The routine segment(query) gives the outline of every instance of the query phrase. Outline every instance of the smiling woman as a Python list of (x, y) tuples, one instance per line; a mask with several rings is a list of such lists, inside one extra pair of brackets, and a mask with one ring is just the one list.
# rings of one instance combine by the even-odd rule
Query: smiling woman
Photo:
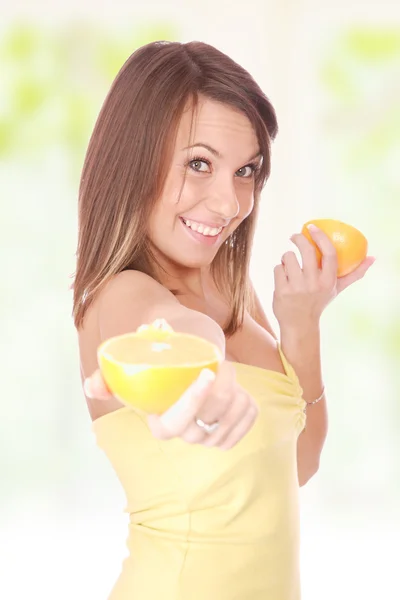
[[(260, 161), (254, 164), (255, 157), (260, 156), (257, 137), (250, 121), (242, 112), (200, 95), (194, 123), (192, 106), (186, 107), (180, 122), (172, 155), (171, 164), (160, 199), (150, 218), (149, 236), (157, 252), (158, 258), (168, 262), (172, 288), (185, 280), (184, 273), (187, 268), (201, 268), (211, 264), (219, 248), (250, 214), (254, 206), (255, 177), (260, 168)], [(187, 148), (185, 143), (191, 136), (208, 142), (196, 142)], [(203, 154), (199, 157), (198, 152), (201, 147)]]
[[(79, 202), (79, 234), (73, 311), (79, 338), (82, 380), (97, 442), (110, 459), (126, 494), (130, 522), (129, 555), (111, 595), (112, 600), (150, 600), (161, 597), (165, 600), (266, 600), (300, 600), (298, 488), (315, 474), (326, 433), (326, 410), (319, 352), (319, 317), (337, 292), (335, 248), (321, 230), (312, 236), (325, 258), (319, 270), (314, 247), (303, 234), (291, 237), (303, 256), (302, 269), (291, 252), (275, 269), (276, 285), (273, 308), (280, 326), (281, 344), (276, 339), (249, 279), (249, 264), (261, 191), (270, 174), (270, 147), (277, 130), (276, 114), (264, 93), (246, 71), (217, 49), (198, 42), (184, 44), (159, 42), (142, 47), (129, 58), (117, 76), (103, 106), (90, 141), (82, 174)], [(111, 395), (97, 369), (97, 349), (104, 341), (148, 324), (165, 323), (176, 331), (201, 337), (217, 346), (223, 358), (215, 374), (205, 369), (165, 413), (143, 415)], [(361, 277), (369, 266), (365, 263), (351, 281)], [(306, 406), (313, 409), (305, 432)]]
[[(164, 244), (171, 244), (171, 238), (160, 232), (161, 221), (168, 214), (167, 221), (161, 225), (177, 231), (178, 215), (221, 226), (231, 223), (220, 238), (211, 272), (231, 302), (232, 312), (224, 328), (228, 336), (236, 330), (246, 307), (250, 308), (248, 273), (251, 241), (253, 237), (259, 196), (270, 170), (270, 145), (277, 132), (277, 123), (274, 111), (268, 99), (248, 73), (223, 53), (198, 41), (184, 45), (169, 43), (149, 44), (136, 51), (127, 61), (116, 78), (104, 103), (91, 138), (82, 174), (80, 192), (80, 235), (78, 243), (78, 259), (74, 288), (74, 317), (76, 326), (80, 326), (85, 312), (97, 294), (113, 276), (125, 269), (138, 269), (160, 282), (164, 268), (159, 262), (160, 254), (150, 242), (145, 222), (151, 225), (154, 236)], [(254, 178), (245, 184), (235, 173), (254, 160), (256, 154), (263, 158), (254, 168)], [(193, 204), (193, 195), (206, 193), (211, 182), (214, 191), (209, 208), (196, 208)], [(169, 205), (177, 201), (184, 188), (184, 197), (172, 223)], [(198, 157), (193, 146), (194, 142), (208, 146), (209, 157)], [(238, 190), (243, 206), (238, 216), (233, 197)], [(224, 204), (216, 216), (214, 205), (222, 200)], [(196, 261), (194, 248), (189, 252), (188, 259)], [(228, 174), (229, 187), (220, 192)], [(157, 202), (158, 219), (152, 212)], [(256, 206), (251, 210), (253, 194)], [(244, 169), (247, 176), (252, 167)], [(203, 171), (207, 164), (209, 173)], [(223, 244), (229, 236), (229, 243)]]

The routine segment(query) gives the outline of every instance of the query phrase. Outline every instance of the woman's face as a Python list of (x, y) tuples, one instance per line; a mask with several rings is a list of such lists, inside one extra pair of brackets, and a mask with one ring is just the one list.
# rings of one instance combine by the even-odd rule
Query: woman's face
[[(193, 144), (188, 148), (192, 116), (192, 109), (184, 111), (178, 130), (170, 168), (161, 198), (157, 202), (149, 223), (149, 237), (162, 262), (185, 268), (201, 268), (210, 265), (219, 248), (252, 210), (254, 202), (255, 170), (262, 164), (257, 137), (251, 124), (245, 115), (226, 105), (201, 98), (192, 133)], [(182, 190), (185, 171), (186, 179)]]

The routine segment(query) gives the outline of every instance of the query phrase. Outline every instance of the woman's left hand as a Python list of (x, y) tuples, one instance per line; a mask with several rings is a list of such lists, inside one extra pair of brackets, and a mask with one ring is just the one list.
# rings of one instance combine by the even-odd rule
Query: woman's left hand
[(274, 272), (275, 286), (273, 304), (273, 311), (280, 325), (291, 328), (300, 326), (305, 329), (309, 326), (319, 322), (322, 313), (328, 304), (343, 290), (362, 278), (375, 261), (374, 257), (369, 256), (351, 273), (341, 278), (337, 278), (337, 254), (334, 246), (327, 235), (319, 229), (309, 232), (322, 253), (322, 265), (319, 269), (315, 248), (303, 234), (296, 234), (291, 237), (292, 242), (298, 247), (302, 258), (302, 268), (300, 265), (294, 252), (288, 251), (283, 255), (281, 264), (275, 267)]

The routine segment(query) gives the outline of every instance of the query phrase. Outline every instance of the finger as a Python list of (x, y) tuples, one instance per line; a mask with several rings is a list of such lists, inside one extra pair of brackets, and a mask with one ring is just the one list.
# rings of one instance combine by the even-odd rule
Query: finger
[(283, 264), (279, 264), (274, 267), (274, 285), (276, 290), (281, 290), (287, 285), (288, 281), (285, 270)]
[(213, 432), (207, 435), (206, 439), (203, 441), (203, 445), (208, 447), (212, 446), (219, 445), (229, 436), (231, 432), (236, 426), (245, 416), (249, 410), (250, 402), (250, 397), (245, 391), (240, 388), (238, 388), (235, 393), (233, 402), (231, 406), (223, 417), (219, 422), (219, 427)]
[(224, 441), (217, 446), (222, 450), (228, 450), (235, 446), (250, 430), (253, 426), (257, 419), (259, 413), (258, 408), (253, 403), (248, 409), (246, 413), (243, 417), (231, 431)]
[(339, 293), (357, 281), (363, 278), (366, 273), (374, 263), (377, 258), (370, 256), (365, 259), (356, 269), (347, 275), (339, 278), (337, 284), (337, 289)]
[(236, 372), (233, 364), (228, 361), (223, 361), (219, 367), (216, 378), (208, 390), (208, 394), (206, 400), (194, 417), (202, 419), (206, 423), (213, 423), (222, 419), (231, 407), (235, 399), (236, 383)]
[(329, 237), (321, 230), (313, 224), (308, 225), (308, 229), (312, 238), (315, 242), (320, 250), (322, 255), (322, 270), (324, 273), (333, 274), (336, 276), (337, 270), (337, 265), (338, 261), (336, 249)]
[(322, 255), (322, 271), (327, 272), (331, 272), (336, 274), (337, 270), (337, 254), (336, 249), (329, 237), (320, 229), (311, 223), (309, 226), (308, 224), (308, 229), (312, 238), (317, 245)]
[(195, 416), (204, 402), (210, 385), (215, 378), (215, 374), (210, 369), (203, 369), (196, 381), (191, 384), (185, 391), (178, 401), (173, 404), (168, 410), (161, 415), (149, 415), (148, 419), (148, 423), (154, 436), (160, 439), (170, 439), (181, 435), (191, 422), (195, 420)]
[(294, 252), (292, 251), (287, 251), (282, 257), (282, 263), (286, 271), (287, 279), (292, 283), (299, 284), (301, 283), (303, 274), (300, 265)]
[(87, 397), (92, 399), (110, 400), (113, 396), (111, 392), (108, 388), (101, 374), (101, 372), (98, 368), (90, 377), (86, 378), (83, 384), (84, 392)]
[(205, 429), (199, 426), (195, 421), (194, 418), (188, 425), (184, 432), (180, 436), (181, 439), (188, 443), (193, 444), (202, 444), (211, 436), (205, 430)]
[(309, 240), (302, 234), (293, 234), (290, 239), (296, 245), (299, 250), (301, 254), (302, 260), (302, 269), (304, 274), (309, 278), (318, 275), (318, 262), (316, 253), (315, 248)]

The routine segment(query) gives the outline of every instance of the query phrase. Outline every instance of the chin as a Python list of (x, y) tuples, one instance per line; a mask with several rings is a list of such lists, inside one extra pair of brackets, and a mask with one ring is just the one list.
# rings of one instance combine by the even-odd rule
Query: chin
[(214, 248), (203, 248), (196, 252), (185, 251), (185, 247), (176, 248), (169, 248), (158, 245), (158, 246), (153, 243), (152, 245), (156, 255), (161, 264), (169, 264), (176, 269), (201, 269), (210, 266), (214, 259), (218, 251), (219, 246)]
[(170, 264), (174, 265), (177, 268), (195, 269), (199, 269), (210, 266), (213, 261), (217, 252), (202, 253), (194, 254), (181, 252), (178, 253), (164, 253), (164, 256)]
[(213, 261), (214, 256), (210, 257), (207, 259), (198, 257), (194, 257), (190, 259), (187, 256), (180, 259), (174, 259), (175, 264), (179, 267), (194, 269), (199, 269), (210, 266)]

